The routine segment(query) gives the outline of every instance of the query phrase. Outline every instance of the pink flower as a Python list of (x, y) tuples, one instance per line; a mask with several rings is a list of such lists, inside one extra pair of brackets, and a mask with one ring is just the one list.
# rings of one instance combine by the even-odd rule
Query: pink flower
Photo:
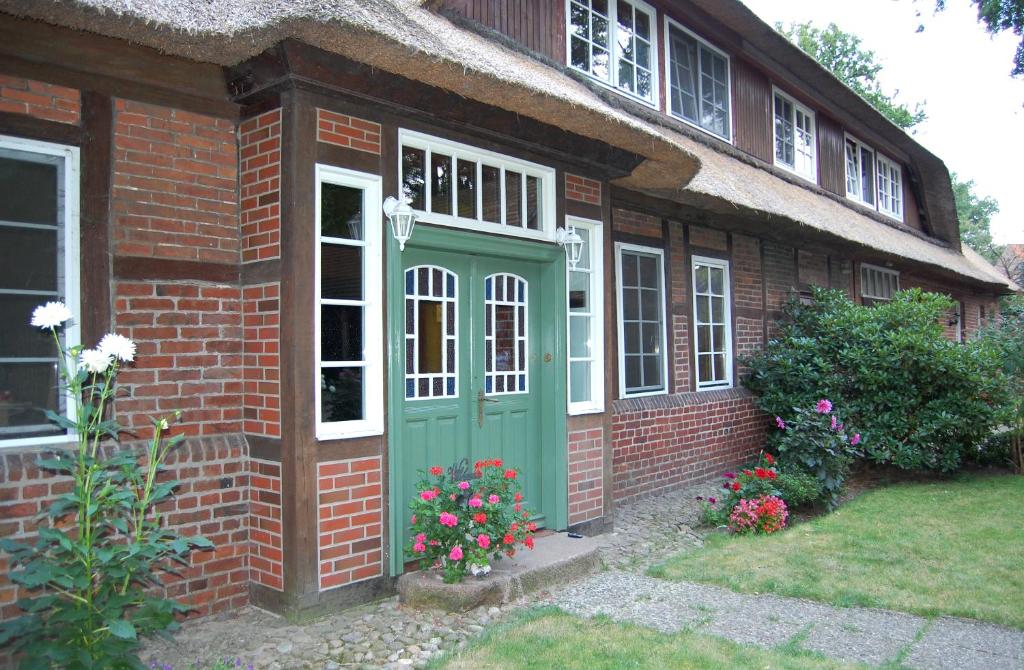
[(735, 473), (731, 472), (727, 472), (722, 475), (727, 479), (735, 479), (736, 477)]
[(717, 501), (715, 497), (709, 497), (708, 500), (709, 503), (713, 505), (716, 504)]
[(411, 524), (415, 524), (417, 518), (415, 514), (414, 513), (411, 517)]
[(437, 493), (433, 490), (425, 490), (420, 493), (421, 499), (425, 501), (429, 501), (437, 497)]
[(422, 542), (418, 542), (413, 546), (413, 550), (418, 553), (422, 553), (426, 551), (426, 546)]
[(850, 438), (850, 442), (851, 446), (855, 446), (859, 444), (861, 441), (861, 437), (860, 433), (855, 433), (851, 439)]
[(816, 411), (821, 414), (827, 414), (831, 412), (833, 407), (832, 403), (827, 399), (822, 399), (817, 402)]
[(488, 498), (488, 502), (493, 505), (497, 504), (501, 501), (500, 500), (499, 496), (495, 494), (491, 494)]
[(451, 501), (455, 501), (457, 500), (457, 496), (454, 494), (450, 494), (449, 498), (450, 498)]
[(457, 516), (448, 512), (442, 512), (439, 517), (439, 523), (444, 526), (453, 527), (458, 524), (458, 520)]
[(470, 488), (470, 485), (468, 481), (460, 481), (458, 484), (458, 488), (461, 490), (466, 490)]
[(786, 428), (786, 424), (783, 419), (779, 416), (775, 416), (775, 423), (777, 427), (781, 430), (785, 430)]
[(835, 415), (831, 415), (831, 424), (830, 428), (833, 430), (837, 430), (838, 423), (837, 419)]
[(491, 544), (491, 540), (489, 536), (485, 534), (481, 534), (477, 536), (476, 541), (480, 548), (487, 550)]
[(451, 560), (456, 561), (462, 560), (463, 556), (463, 551), (461, 546), (454, 546), (450, 552), (449, 557)]
[(480, 508), (483, 504), (482, 500), (478, 497), (475, 496), (469, 500), (468, 503), (469, 506), (475, 508)]
[(420, 533), (415, 536), (415, 540), (417, 543), (421, 543), (426, 542), (426, 536), (424, 533)]

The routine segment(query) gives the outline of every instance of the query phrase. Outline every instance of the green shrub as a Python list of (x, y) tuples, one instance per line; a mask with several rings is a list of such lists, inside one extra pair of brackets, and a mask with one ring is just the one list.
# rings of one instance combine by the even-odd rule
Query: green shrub
[(981, 463), (1002, 456), (1011, 463), (1018, 472), (1024, 473), (1024, 296), (1015, 296), (1004, 301), (1001, 325), (984, 329), (981, 340), (995, 352), (1003, 367), (1008, 391), (998, 414), (1002, 430), (1000, 434), (988, 442), (978, 455)]
[(821, 497), (823, 492), (822, 485), (815, 476), (797, 469), (779, 472), (776, 485), (781, 498), (792, 508), (818, 501)]
[(842, 407), (847, 420), (860, 428), (864, 438), (864, 455), (875, 462), (890, 463), (905, 469), (956, 470), (965, 454), (992, 433), (1005, 395), (998, 354), (985, 340), (957, 344), (944, 337), (942, 324), (953, 304), (947, 297), (914, 289), (897, 293), (892, 301), (871, 307), (854, 304), (842, 291), (815, 288), (812, 304), (802, 304), (795, 298), (787, 304), (779, 335), (766, 348), (746, 361), (752, 372), (743, 382), (758, 396), (758, 405), (772, 416), (779, 416), (788, 423), (796, 418), (796, 408), (809, 407), (823, 397)]
[(851, 431), (847, 432), (847, 426), (839, 417), (830, 399), (821, 398), (811, 407), (798, 407), (793, 409), (790, 420), (785, 422), (779, 415), (775, 419), (778, 430), (771, 435), (770, 442), (778, 454), (779, 460), (791, 470), (799, 470), (814, 478), (819, 498), (824, 500), (830, 507), (835, 505), (842, 490), (851, 464), (859, 452), (858, 448), (862, 440), (861, 434)]

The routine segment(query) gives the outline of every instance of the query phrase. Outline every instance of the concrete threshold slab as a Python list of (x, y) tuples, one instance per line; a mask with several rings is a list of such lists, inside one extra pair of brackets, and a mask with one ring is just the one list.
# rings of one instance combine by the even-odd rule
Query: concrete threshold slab
[(570, 538), (564, 532), (536, 538), (534, 550), (521, 549), (513, 559), (505, 558), (493, 564), (491, 574), (479, 579), (468, 574), (460, 584), (444, 584), (439, 571), (431, 570), (403, 574), (398, 581), (399, 598), (403, 605), (424, 608), (437, 608), (453, 612), (463, 612), (482, 606), (496, 606), (513, 601), (529, 593), (559, 585), (590, 574), (601, 568), (598, 538)]

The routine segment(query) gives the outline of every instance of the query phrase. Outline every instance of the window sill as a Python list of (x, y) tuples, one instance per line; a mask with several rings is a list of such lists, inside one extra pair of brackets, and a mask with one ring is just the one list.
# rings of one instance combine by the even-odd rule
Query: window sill
[(570, 405), (567, 410), (567, 416), (579, 416), (597, 414), (602, 414), (605, 410), (603, 405), (583, 405), (576, 407)]
[(7, 449), (29, 447), (68, 444), (73, 444), (76, 438), (72, 435), (63, 434), (43, 437), (21, 438), (4, 439), (0, 440), (0, 451)]
[(732, 146), (734, 143), (731, 136), (728, 137), (720, 135), (670, 111), (670, 109), (666, 109), (665, 112), (671, 119), (675, 120), (718, 140), (725, 142)]
[(773, 162), (774, 167), (784, 171), (789, 174), (813, 184), (818, 185), (818, 177), (816, 173), (812, 175), (801, 173), (794, 168), (776, 161), (777, 162)]
[(728, 388), (714, 388), (701, 391), (690, 391), (672, 394), (666, 394), (650, 397), (629, 397), (618, 399), (613, 403), (612, 412), (616, 414), (663, 409), (668, 409), (692, 406), (696, 407), (718, 402), (752, 398), (752, 393), (744, 388), (735, 386)]
[(381, 436), (385, 433), (382, 428), (371, 428), (347, 430), (343, 431), (339, 430), (331, 431), (317, 431), (316, 436), (316, 441), (327, 441), (376, 436)]
[(587, 81), (592, 82), (623, 97), (641, 104), (654, 110), (661, 111), (656, 100), (658, 97), (658, 90), (652, 90), (652, 99), (647, 99), (615, 86), (608, 82), (598, 78), (586, 71), (580, 69), (570, 64), (565, 67), (571, 72), (585, 77)]

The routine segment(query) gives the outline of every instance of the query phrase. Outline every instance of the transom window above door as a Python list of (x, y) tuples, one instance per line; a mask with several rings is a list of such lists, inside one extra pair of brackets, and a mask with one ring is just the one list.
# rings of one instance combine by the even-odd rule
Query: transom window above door
[(399, 139), (401, 146), (399, 173), (403, 191), (422, 222), (536, 239), (555, 240), (555, 170), (545, 166), (411, 131), (400, 130)]
[(657, 79), (654, 55), (657, 51), (655, 10), (644, 2), (621, 0), (569, 0), (567, 22), (568, 48), (568, 63), (574, 68), (605, 84), (651, 105), (657, 104)]

